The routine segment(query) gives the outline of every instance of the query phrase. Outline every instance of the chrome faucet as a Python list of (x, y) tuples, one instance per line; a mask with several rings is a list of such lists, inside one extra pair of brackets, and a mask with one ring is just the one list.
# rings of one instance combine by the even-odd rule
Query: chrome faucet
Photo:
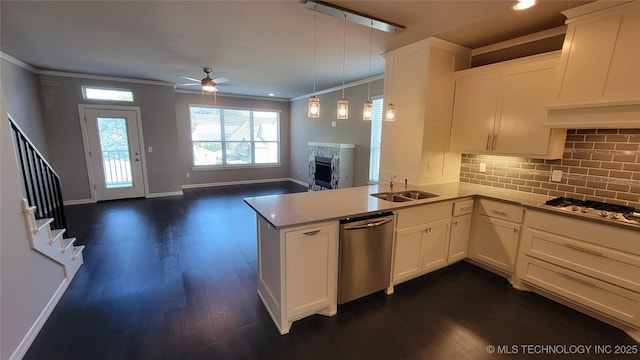
[(392, 191), (393, 190), (394, 180), (396, 178), (395, 174), (393, 177), (391, 177), (389, 185), (390, 191)]
[(404, 185), (405, 191), (408, 187), (408, 180), (406, 177), (404, 180)]

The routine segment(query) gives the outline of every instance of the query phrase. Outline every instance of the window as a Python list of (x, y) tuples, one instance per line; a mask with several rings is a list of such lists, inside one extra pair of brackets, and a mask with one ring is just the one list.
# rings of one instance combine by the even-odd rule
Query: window
[(119, 101), (128, 102), (133, 102), (133, 91), (125, 89), (106, 88), (92, 87), (82, 86), (82, 90), (84, 99), (95, 100)]
[(279, 164), (279, 112), (271, 111), (259, 111), (239, 109), (227, 109), (198, 106), (189, 106), (190, 114), (193, 157), (193, 164), (197, 167), (220, 166), (238, 166), (272, 164)]
[(383, 97), (372, 98), (372, 114), (371, 131), (370, 154), (369, 181), (377, 183), (379, 179), (380, 150), (381, 146), (382, 121), (383, 109)]

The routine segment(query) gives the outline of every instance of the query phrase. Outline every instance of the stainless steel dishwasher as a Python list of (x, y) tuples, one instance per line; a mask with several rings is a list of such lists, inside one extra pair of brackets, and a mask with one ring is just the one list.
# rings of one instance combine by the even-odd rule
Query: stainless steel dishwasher
[(382, 213), (375, 215), (357, 218), (349, 218), (340, 221), (339, 271), (338, 304), (342, 304), (389, 287), (390, 280), (394, 222), (394, 215), (390, 213)]

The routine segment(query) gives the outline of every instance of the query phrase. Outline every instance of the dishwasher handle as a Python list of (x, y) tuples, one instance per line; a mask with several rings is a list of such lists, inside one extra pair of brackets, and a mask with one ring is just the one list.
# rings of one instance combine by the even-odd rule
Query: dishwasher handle
[(350, 226), (346, 226), (342, 229), (346, 230), (350, 230), (365, 229), (380, 226), (390, 222), (393, 221), (393, 218), (389, 218), (378, 221), (362, 224)]

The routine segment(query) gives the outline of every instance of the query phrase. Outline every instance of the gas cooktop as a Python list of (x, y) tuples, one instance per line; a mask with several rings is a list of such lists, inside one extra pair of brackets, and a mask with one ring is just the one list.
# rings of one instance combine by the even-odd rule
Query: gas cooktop
[(640, 225), (640, 210), (627, 206), (588, 200), (580, 200), (572, 198), (560, 197), (554, 199), (548, 200), (544, 205), (553, 207), (587, 217), (595, 217), (637, 225)]

